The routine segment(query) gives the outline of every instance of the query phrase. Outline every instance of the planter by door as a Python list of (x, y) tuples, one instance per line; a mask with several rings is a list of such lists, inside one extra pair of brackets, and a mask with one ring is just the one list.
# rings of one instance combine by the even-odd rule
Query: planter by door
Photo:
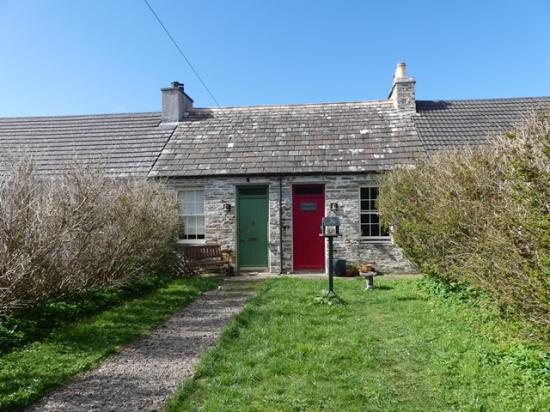
[(295, 270), (307, 270), (320, 271), (324, 270), (325, 264), (325, 258), (324, 254), (325, 246), (323, 237), (319, 236), (321, 220), (324, 215), (324, 185), (295, 185), (293, 188), (293, 265)]
[(238, 187), (237, 212), (238, 238), (238, 264), (240, 269), (267, 270), (268, 266), (268, 241), (267, 237), (268, 221), (268, 192), (267, 187)]

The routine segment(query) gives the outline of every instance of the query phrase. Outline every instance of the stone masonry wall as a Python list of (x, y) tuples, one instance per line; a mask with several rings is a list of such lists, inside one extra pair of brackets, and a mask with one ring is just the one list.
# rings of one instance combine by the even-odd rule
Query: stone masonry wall
[(390, 97), (393, 100), (396, 107), (401, 113), (407, 113), (409, 114), (416, 113), (415, 81), (414, 78), (406, 78), (402, 79), (396, 79), (394, 83)]
[[(335, 214), (341, 218), (341, 236), (334, 241), (335, 258), (344, 258), (351, 263), (358, 263), (363, 260), (375, 261), (380, 269), (387, 272), (406, 272), (415, 271), (414, 267), (403, 255), (400, 249), (392, 241), (368, 241), (361, 238), (360, 227), (360, 187), (372, 185), (376, 185), (376, 174), (361, 175), (293, 176), (283, 176), (282, 218), (283, 232), (283, 273), (293, 272), (292, 263), (292, 184), (325, 184), (325, 216), (329, 211), (330, 203), (337, 202), (340, 208)], [(212, 178), (174, 179), (167, 183), (173, 191), (185, 188), (200, 187), (204, 188), (205, 198), (205, 208), (206, 242), (218, 242), (223, 249), (230, 249), (237, 255), (237, 235), (236, 206), (237, 186), (256, 185), (267, 185), (269, 189), (268, 245), (269, 251), (269, 272), (280, 273), (279, 233), (279, 177), (210, 177)], [(231, 211), (225, 212), (223, 206), (226, 202), (231, 205)]]

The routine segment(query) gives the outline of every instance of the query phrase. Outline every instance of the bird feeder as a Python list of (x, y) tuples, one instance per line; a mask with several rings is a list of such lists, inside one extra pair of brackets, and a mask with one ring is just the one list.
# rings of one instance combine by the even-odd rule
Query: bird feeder
[(336, 216), (329, 216), (327, 217), (323, 217), (321, 226), (322, 236), (326, 238), (335, 237), (340, 236), (340, 219)]

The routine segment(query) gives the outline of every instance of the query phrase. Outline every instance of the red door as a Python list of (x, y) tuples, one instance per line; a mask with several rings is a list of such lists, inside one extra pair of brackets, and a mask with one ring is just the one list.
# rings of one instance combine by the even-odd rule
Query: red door
[(293, 188), (293, 261), (295, 270), (324, 270), (325, 264), (324, 247), (324, 238), (319, 236), (322, 217), (324, 216), (324, 185), (295, 185)]

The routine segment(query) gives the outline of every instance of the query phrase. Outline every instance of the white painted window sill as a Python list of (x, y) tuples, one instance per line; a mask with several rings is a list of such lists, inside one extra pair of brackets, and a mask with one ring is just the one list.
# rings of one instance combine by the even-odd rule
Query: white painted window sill
[(376, 244), (393, 244), (392, 238), (388, 237), (374, 237), (376, 238), (370, 237), (362, 237), (361, 239), (361, 243)]
[(191, 240), (185, 240), (179, 239), (178, 241), (177, 239), (177, 244), (188, 245), (202, 245), (206, 244), (206, 240), (205, 239)]

